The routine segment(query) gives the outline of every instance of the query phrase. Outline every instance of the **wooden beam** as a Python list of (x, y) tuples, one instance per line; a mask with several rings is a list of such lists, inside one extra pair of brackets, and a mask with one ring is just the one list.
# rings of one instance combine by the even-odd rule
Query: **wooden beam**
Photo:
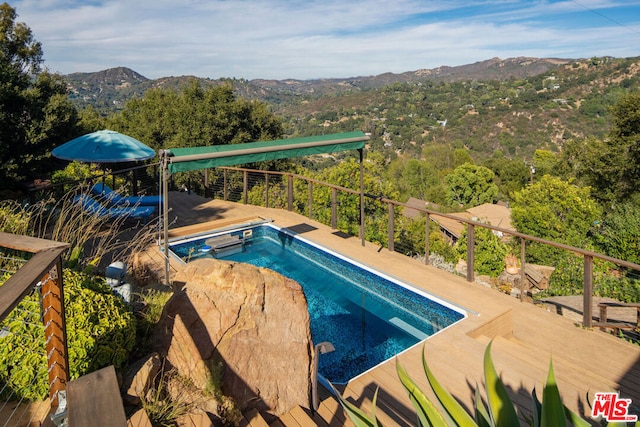
[(39, 251), (29, 260), (27, 264), (14, 273), (0, 288), (0, 320), (4, 319), (33, 288), (37, 283), (41, 281), (43, 273), (49, 271), (58, 261), (65, 247), (52, 248), (46, 249)]
[(66, 332), (66, 326), (62, 270), (62, 262), (59, 257), (56, 265), (42, 278), (42, 305), (44, 329), (46, 340), (46, 348), (48, 371), (50, 404), (54, 411), (58, 406), (58, 392), (66, 389), (67, 382), (69, 378), (68, 355)]

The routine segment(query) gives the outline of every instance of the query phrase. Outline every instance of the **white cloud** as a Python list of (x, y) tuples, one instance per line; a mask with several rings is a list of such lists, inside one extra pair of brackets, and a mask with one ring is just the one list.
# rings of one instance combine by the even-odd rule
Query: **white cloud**
[[(190, 74), (204, 77), (283, 78), (300, 78), (343, 77), (407, 71), (444, 65), (460, 65), (497, 56), (586, 57), (597, 55), (637, 56), (640, 37), (640, 2), (636, 0), (525, 1), (521, 0), (462, 1), (378, 0), (318, 0), (314, 1), (296, 0), (138, 0), (134, 2), (122, 0), (19, 0), (13, 4), (19, 16), (32, 30), (36, 39), (43, 44), (45, 63), (51, 70), (63, 73), (96, 71), (117, 66), (127, 66), (150, 78)], [(623, 6), (634, 13), (627, 13), (625, 22), (606, 17)]]

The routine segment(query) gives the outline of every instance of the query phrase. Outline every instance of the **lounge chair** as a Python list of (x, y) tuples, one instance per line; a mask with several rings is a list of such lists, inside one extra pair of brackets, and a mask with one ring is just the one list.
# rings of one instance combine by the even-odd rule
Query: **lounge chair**
[(146, 223), (155, 212), (155, 208), (150, 206), (115, 207), (105, 207), (89, 196), (84, 194), (73, 197), (73, 202), (81, 206), (84, 211), (88, 213), (111, 219), (124, 218), (130, 218), (140, 220)]
[(159, 206), (162, 202), (162, 197), (153, 195), (149, 196), (122, 196), (108, 187), (107, 185), (101, 182), (94, 185), (91, 189), (93, 195), (104, 198), (108, 204), (115, 206)]

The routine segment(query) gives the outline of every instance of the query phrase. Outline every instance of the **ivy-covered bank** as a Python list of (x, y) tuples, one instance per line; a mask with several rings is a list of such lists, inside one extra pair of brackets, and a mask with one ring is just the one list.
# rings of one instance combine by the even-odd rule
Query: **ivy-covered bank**
[[(64, 274), (65, 309), (69, 359), (70, 379), (74, 379), (109, 365), (113, 365), (118, 369), (125, 365), (136, 340), (136, 322), (131, 308), (121, 299), (112, 293), (103, 277), (97, 277), (65, 269)], [(5, 398), (10, 395), (28, 400), (36, 400), (45, 398), (48, 392), (44, 326), (40, 320), (40, 307), (38, 293), (32, 293), (24, 299), (0, 325), (10, 332), (0, 340), (0, 382), (9, 385), (0, 394), (0, 398)], [(8, 274), (0, 277), (0, 286), (9, 278)]]

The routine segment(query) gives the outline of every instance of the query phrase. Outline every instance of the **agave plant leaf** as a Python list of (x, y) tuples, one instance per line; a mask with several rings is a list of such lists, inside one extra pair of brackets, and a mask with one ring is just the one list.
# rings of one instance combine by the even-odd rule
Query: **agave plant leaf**
[[(587, 427), (591, 426), (591, 424), (565, 406), (564, 408), (565, 414), (565, 415), (569, 420), (571, 424), (575, 427)], [(626, 424), (623, 425), (626, 426)]]
[(422, 359), (423, 367), (430, 385), (436, 396), (444, 408), (453, 420), (458, 426), (476, 426), (476, 424), (471, 416), (467, 412), (437, 380), (428, 366), (425, 355), (425, 349), (423, 344)]
[(492, 424), (496, 426), (515, 426), (520, 424), (520, 423), (513, 404), (504, 386), (497, 373), (490, 354), (493, 341), (493, 339), (486, 348), (484, 356), (484, 369), (487, 398)]
[(399, 379), (407, 391), (412, 404), (416, 411), (419, 425), (424, 427), (429, 426), (443, 426), (447, 424), (442, 416), (433, 404), (424, 393), (411, 378), (397, 359), (396, 361), (396, 366)]
[(384, 427), (375, 417), (375, 407), (377, 399), (378, 387), (375, 391), (372, 404), (373, 408), (373, 415), (369, 416), (360, 409), (344, 398), (335, 388), (332, 384), (330, 384), (333, 394), (337, 397), (339, 402), (355, 427)]
[[(621, 422), (604, 422), (604, 425), (608, 427), (628, 427), (628, 423), (623, 421), (619, 421)], [(635, 424), (636, 427), (640, 426), (640, 421), (637, 421)]]
[(492, 426), (490, 417), (484, 404), (483, 404), (478, 385), (476, 382), (475, 395), (475, 400), (474, 404), (475, 408), (475, 421), (479, 427), (490, 427)]
[(541, 427), (561, 427), (566, 426), (566, 418), (564, 408), (556, 382), (553, 369), (552, 360), (550, 361), (547, 381), (543, 390), (543, 395), (541, 417), (540, 423)]
[(533, 407), (533, 427), (539, 427), (540, 425), (541, 419), (542, 405), (540, 401), (538, 400), (536, 391), (535, 387), (534, 387), (531, 394), (532, 395)]

